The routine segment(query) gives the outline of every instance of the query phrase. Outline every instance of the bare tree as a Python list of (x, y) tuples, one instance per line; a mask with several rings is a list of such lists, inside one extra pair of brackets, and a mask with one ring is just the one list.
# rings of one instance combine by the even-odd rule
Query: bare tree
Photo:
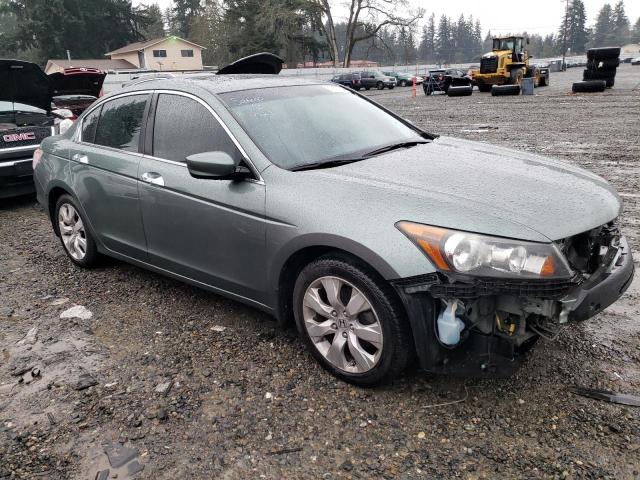
[[(410, 8), (408, 0), (349, 0), (349, 13), (345, 38), (345, 50), (343, 66), (348, 67), (351, 63), (353, 48), (358, 42), (379, 36), (382, 29), (389, 26), (404, 27), (412, 27), (422, 18), (424, 13), (423, 9), (414, 10)], [(322, 16), (321, 23), (326, 36), (330, 54), (335, 66), (339, 61), (339, 55), (337, 38), (331, 5), (336, 1), (326, 0), (311, 0), (317, 7)]]

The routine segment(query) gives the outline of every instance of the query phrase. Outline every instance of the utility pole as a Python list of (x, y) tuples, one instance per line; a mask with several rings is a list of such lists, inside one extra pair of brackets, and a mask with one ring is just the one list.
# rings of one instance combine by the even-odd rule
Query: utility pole
[(562, 71), (566, 70), (566, 62), (567, 40), (568, 18), (568, 16), (569, 0), (566, 0), (565, 13), (565, 18), (563, 32), (563, 52)]
[(70, 50), (67, 49), (66, 52), (68, 61), (70, 62), (71, 60)]

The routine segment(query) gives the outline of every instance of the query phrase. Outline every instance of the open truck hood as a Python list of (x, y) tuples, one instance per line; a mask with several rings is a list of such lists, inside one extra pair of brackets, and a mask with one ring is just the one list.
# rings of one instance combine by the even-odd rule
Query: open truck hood
[(49, 75), (54, 96), (75, 95), (85, 95), (98, 97), (102, 88), (106, 73), (100, 70), (91, 68), (69, 68), (61, 72), (57, 72)]
[(5, 59), (0, 59), (0, 101), (9, 102), (15, 105), (19, 104), (23, 104), (35, 107), (48, 112), (51, 108), (52, 88), (48, 77), (40, 67), (34, 63), (17, 60)]
[(217, 75), (232, 74), (277, 74), (281, 72), (284, 60), (276, 55), (274, 54), (264, 52), (242, 58), (224, 67), (217, 72)]

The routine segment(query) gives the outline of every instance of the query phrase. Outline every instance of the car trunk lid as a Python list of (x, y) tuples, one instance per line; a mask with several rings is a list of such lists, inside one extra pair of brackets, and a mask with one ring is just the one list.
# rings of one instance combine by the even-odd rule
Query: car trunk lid
[(279, 74), (282, 69), (284, 60), (278, 56), (273, 54), (264, 52), (248, 56), (240, 59), (224, 67), (217, 72), (217, 75), (236, 74)]

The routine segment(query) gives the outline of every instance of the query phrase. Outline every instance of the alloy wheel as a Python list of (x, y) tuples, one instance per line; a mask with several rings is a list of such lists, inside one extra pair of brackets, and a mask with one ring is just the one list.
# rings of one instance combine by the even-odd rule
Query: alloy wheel
[(317, 278), (307, 289), (303, 298), (303, 319), (306, 330), (313, 344), (320, 354), (336, 368), (349, 373), (364, 373), (375, 367), (381, 356), (383, 345), (383, 332), (379, 319), (370, 302), (360, 290), (346, 280), (333, 276)]
[(85, 228), (82, 219), (74, 207), (71, 204), (65, 203), (60, 206), (58, 213), (58, 225), (63, 244), (70, 256), (76, 260), (83, 260), (87, 252), (87, 241)]

